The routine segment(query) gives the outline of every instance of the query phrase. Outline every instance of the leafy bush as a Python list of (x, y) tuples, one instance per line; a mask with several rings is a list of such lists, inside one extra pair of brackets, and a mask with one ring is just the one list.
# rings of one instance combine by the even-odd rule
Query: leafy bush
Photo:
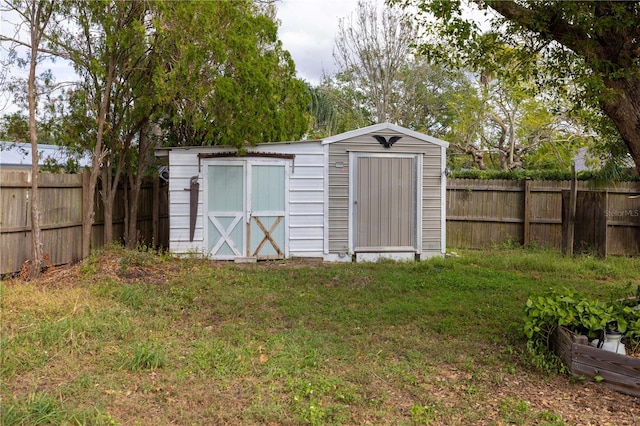
[(640, 338), (640, 312), (631, 307), (638, 302), (632, 298), (619, 299), (610, 303), (591, 299), (568, 289), (561, 293), (553, 291), (551, 295), (531, 297), (527, 300), (525, 307), (524, 332), (527, 338), (534, 344), (529, 346), (538, 349), (548, 349), (550, 336), (558, 326), (562, 326), (577, 334), (585, 335), (591, 339), (599, 337), (601, 332), (609, 322), (615, 322), (619, 331), (624, 335), (629, 342), (637, 342)]

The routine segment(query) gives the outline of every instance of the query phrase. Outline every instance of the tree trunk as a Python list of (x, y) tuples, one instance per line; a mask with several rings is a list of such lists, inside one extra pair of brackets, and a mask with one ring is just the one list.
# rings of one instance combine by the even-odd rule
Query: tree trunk
[(40, 220), (41, 214), (39, 202), (38, 180), (39, 176), (38, 166), (39, 160), (35, 113), (35, 78), (36, 56), (35, 49), (32, 49), (32, 55), (29, 80), (28, 82), (29, 100), (29, 130), (31, 142), (32, 155), (30, 203), (31, 211), (31, 263), (28, 273), (28, 279), (34, 279), (38, 277), (42, 268), (42, 245)]
[(29, 279), (35, 279), (40, 275), (43, 260), (40, 219), (41, 215), (39, 200), (38, 182), (39, 178), (38, 169), (39, 160), (36, 121), (36, 69), (38, 58), (38, 52), (41, 36), (41, 32), (46, 25), (47, 19), (40, 28), (43, 10), (47, 5), (43, 2), (36, 2), (35, 0), (27, 6), (30, 8), (30, 61), (28, 82), (29, 131), (32, 153), (31, 176), (30, 207), (31, 223), (31, 261), (26, 278)]
[(138, 173), (130, 179), (131, 187), (129, 202), (128, 227), (128, 233), (126, 236), (126, 247), (130, 249), (135, 248), (138, 242), (138, 231), (137, 224), (139, 197), (142, 181), (142, 175)]
[(499, 155), (500, 167), (501, 171), (507, 171), (509, 170), (507, 154), (502, 150), (498, 150)]
[(131, 166), (129, 174), (131, 185), (128, 220), (128, 233), (126, 237), (126, 247), (132, 249), (137, 245), (139, 237), (137, 224), (139, 200), (144, 173), (148, 163), (148, 156), (153, 140), (148, 134), (148, 130), (149, 124), (147, 119), (142, 124), (139, 132), (138, 155), (138, 159), (135, 174), (134, 174)]
[(454, 144), (458, 149), (466, 154), (469, 154), (472, 158), (474, 162), (480, 170), (486, 170), (487, 168), (484, 162), (484, 152), (473, 145), (468, 143), (463, 147), (459, 144)]
[(128, 174), (129, 178), (128, 183), (124, 185), (123, 192), (124, 216), (124, 229), (123, 238), (125, 246), (128, 248), (129, 229), (130, 215), (130, 210), (129, 206), (130, 200), (130, 192), (129, 188), (131, 188), (131, 172), (129, 169)]
[(112, 197), (108, 196), (103, 196), (102, 199), (103, 203), (104, 215), (104, 220), (103, 235), (105, 247), (113, 242), (113, 211), (114, 201)]
[(495, 114), (490, 114), (490, 120), (494, 122), (498, 126), (500, 130), (500, 136), (496, 148), (499, 154), (500, 167), (502, 171), (509, 171), (508, 156), (507, 152), (505, 148), (505, 144), (507, 140), (507, 133), (509, 129), (502, 119)]
[(626, 80), (616, 80), (618, 81), (605, 80), (605, 84), (610, 88), (616, 91), (619, 95), (609, 101), (603, 102), (602, 109), (611, 119), (617, 128), (629, 151), (634, 162), (636, 170), (640, 175), (640, 79), (633, 77)]
[(95, 190), (100, 172), (100, 167), (102, 160), (105, 155), (103, 151), (103, 140), (108, 104), (109, 104), (111, 88), (113, 83), (115, 68), (112, 57), (110, 59), (107, 68), (107, 75), (104, 90), (98, 112), (98, 126), (96, 138), (96, 144), (93, 151), (92, 162), (87, 199), (87, 205), (83, 212), (83, 231), (82, 252), (83, 258), (89, 257), (90, 252), (91, 230), (95, 215), (94, 205), (95, 195)]

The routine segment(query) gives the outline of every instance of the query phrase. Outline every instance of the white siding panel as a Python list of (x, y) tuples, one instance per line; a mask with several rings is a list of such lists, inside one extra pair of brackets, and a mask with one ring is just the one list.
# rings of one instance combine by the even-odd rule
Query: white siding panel
[(294, 161), (294, 167), (296, 168), (304, 166), (308, 166), (323, 167), (324, 158), (321, 152), (317, 154), (296, 155)]
[(290, 215), (289, 220), (289, 224), (291, 228), (310, 227), (324, 227), (324, 215)]
[[(190, 180), (191, 176), (179, 177), (174, 176), (170, 174), (169, 185), (169, 192), (183, 192), (187, 195), (189, 193), (188, 189), (190, 189)], [(200, 185), (200, 195), (202, 195), (203, 188), (203, 183), (201, 177), (198, 181)]]
[[(169, 202), (170, 225), (169, 240), (170, 250), (175, 253), (185, 253), (189, 252), (200, 253), (204, 251), (203, 242), (203, 198), (204, 198), (202, 177), (198, 165), (197, 149), (181, 151), (171, 151), (170, 155), (169, 170), (170, 175), (169, 182)], [(190, 242), (190, 192), (189, 192), (191, 176), (199, 176), (200, 189), (198, 199), (198, 216), (195, 227), (194, 240)]]
[(290, 239), (294, 240), (295, 239), (322, 239), (324, 234), (322, 227), (290, 227)]
[(289, 198), (290, 202), (295, 203), (324, 203), (323, 197), (324, 193), (323, 191), (306, 190), (296, 190), (294, 191), (290, 191)]
[[(188, 213), (190, 206), (190, 191), (180, 190), (175, 190), (170, 192), (171, 196), (171, 204), (176, 207), (180, 206), (180, 208), (186, 208)], [(203, 198), (204, 196), (203, 191), (199, 191), (198, 206), (201, 207), (203, 203)]]
[(191, 149), (187, 150), (171, 150), (169, 158), (169, 166), (197, 166), (198, 162), (198, 158), (197, 156), (199, 151), (196, 149)]
[(170, 228), (170, 240), (177, 242), (179, 241), (192, 243), (193, 245), (202, 246), (203, 244), (203, 236), (202, 229), (194, 231), (194, 241), (192, 242), (189, 241), (189, 228)]
[(299, 252), (315, 252), (321, 255), (323, 252), (323, 247), (322, 240), (300, 239), (290, 240), (290, 253)]
[(290, 216), (297, 215), (322, 215), (324, 211), (324, 203), (290, 203), (290, 208), (289, 212)]
[(298, 179), (303, 178), (307, 178), (322, 179), (324, 175), (324, 168), (321, 166), (296, 166), (294, 172), (293, 176)]
[[(181, 229), (185, 229), (189, 230), (190, 224), (190, 217), (183, 215), (175, 215), (170, 218), (172, 219), (171, 224), (171, 228)], [(203, 219), (202, 215), (197, 217), (196, 224), (196, 230), (202, 230), (203, 226)]]
[(308, 190), (319, 191), (323, 191), (324, 187), (323, 178), (306, 178), (302, 179), (295, 175), (291, 177), (290, 184), (290, 191)]

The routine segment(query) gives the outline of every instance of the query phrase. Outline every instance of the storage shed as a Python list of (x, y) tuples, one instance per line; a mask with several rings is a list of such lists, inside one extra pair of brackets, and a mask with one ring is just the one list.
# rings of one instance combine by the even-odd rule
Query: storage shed
[(160, 149), (156, 155), (168, 156), (169, 184), (170, 250), (177, 254), (197, 254), (219, 260), (271, 259), (300, 257), (319, 258), (330, 261), (375, 260), (381, 257), (396, 259), (422, 259), (445, 253), (445, 202), (446, 186), (445, 167), (447, 142), (389, 123), (382, 123), (333, 136), (323, 140), (259, 144), (240, 156), (228, 147), (193, 147)]

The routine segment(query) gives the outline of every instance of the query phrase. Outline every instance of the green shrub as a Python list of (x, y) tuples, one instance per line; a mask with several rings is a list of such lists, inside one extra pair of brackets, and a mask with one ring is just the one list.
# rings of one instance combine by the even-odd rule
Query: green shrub
[(640, 338), (640, 312), (631, 307), (638, 303), (634, 298), (617, 299), (609, 303), (592, 299), (567, 288), (562, 292), (553, 291), (550, 295), (533, 297), (529, 297), (525, 306), (524, 332), (529, 341), (527, 347), (533, 358), (540, 360), (543, 353), (548, 351), (549, 343), (552, 334), (558, 326), (562, 326), (579, 335), (585, 335), (590, 339), (598, 337), (609, 322), (615, 322), (619, 330), (631, 345), (636, 345)]

